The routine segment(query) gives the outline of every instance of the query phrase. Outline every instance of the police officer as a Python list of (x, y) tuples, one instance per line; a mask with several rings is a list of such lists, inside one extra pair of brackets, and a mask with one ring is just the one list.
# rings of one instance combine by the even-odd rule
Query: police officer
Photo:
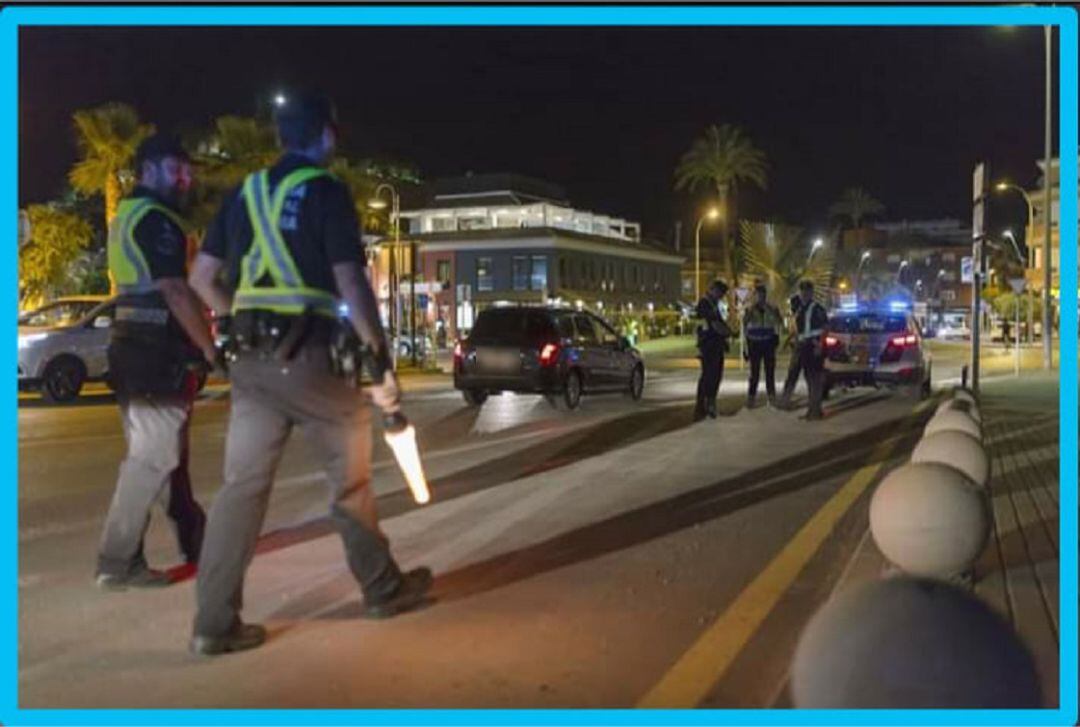
[(720, 304), (728, 289), (727, 285), (721, 280), (715, 280), (709, 286), (704, 296), (697, 302), (696, 315), (702, 322), (698, 328), (697, 334), (701, 372), (697, 388), (697, 395), (693, 421), (700, 421), (706, 417), (717, 418), (716, 399), (723, 376), (724, 358), (731, 332), (720, 310)]
[(801, 305), (795, 319), (797, 341), (800, 362), (808, 388), (809, 403), (806, 420), (818, 420), (823, 417), (822, 408), (824, 365), (824, 349), (823, 342), (828, 320), (827, 312), (823, 306), (815, 301), (813, 283), (808, 280), (802, 280), (799, 285)]
[(224, 203), (193, 266), (192, 284), (218, 314), (232, 314), (232, 333), (238, 347), (230, 357), (232, 395), (225, 459), (225, 481), (212, 506), (197, 581), (197, 611), (190, 648), (194, 653), (208, 655), (258, 647), (265, 640), (265, 628), (240, 621), (243, 582), (263, 521), (276, 467), (293, 426), (306, 430), (325, 465), (332, 498), (330, 516), (343, 541), (348, 566), (361, 587), (366, 617), (385, 618), (422, 604), (433, 580), (428, 568), (401, 573), (379, 526), (374, 495), (370, 486), (371, 421), (362, 393), (333, 372), (330, 345), (338, 333), (338, 301), (348, 305), (349, 323), (379, 361), (382, 383), (371, 390), (374, 401), (386, 414), (398, 411), (399, 394), (373, 292), (364, 271), (365, 260), (355, 209), (348, 188), (325, 170), (337, 142), (336, 114), (328, 98), (301, 94), (277, 109), (275, 120), (284, 155), (270, 168), (251, 174)]
[(789, 365), (778, 407), (784, 409), (790, 408), (790, 400), (802, 371), (797, 342), (797, 332), (794, 322), (802, 306), (802, 300), (800, 294), (794, 294), (789, 300), (790, 311), (792, 318), (785, 344), (790, 349)]
[(139, 181), (130, 196), (121, 201), (109, 231), (107, 249), (109, 270), (119, 292), (107, 355), (110, 385), (116, 390), (127, 447), (101, 540), (97, 568), (97, 585), (107, 589), (169, 585), (169, 574), (148, 567), (143, 554), (143, 542), (152, 504), (167, 491), (167, 514), (174, 524), (181, 553), (190, 566), (198, 561), (206, 517), (192, 494), (188, 470), (188, 429), (196, 387), (196, 368), (213, 362), (215, 351), (199, 300), (186, 281), (186, 243), (179, 211), (191, 182), (189, 157), (177, 139), (158, 133), (141, 142), (134, 159)]
[(765, 382), (769, 405), (776, 405), (775, 380), (776, 352), (783, 323), (779, 311), (767, 301), (767, 289), (763, 283), (757, 282), (755, 286), (755, 300), (753, 305), (743, 313), (743, 335), (748, 347), (750, 368), (747, 408), (754, 408), (761, 369), (764, 364)]

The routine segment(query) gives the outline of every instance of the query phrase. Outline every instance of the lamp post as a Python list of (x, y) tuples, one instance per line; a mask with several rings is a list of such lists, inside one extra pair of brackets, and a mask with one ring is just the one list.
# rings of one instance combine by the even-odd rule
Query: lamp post
[(825, 242), (820, 238), (816, 238), (813, 242), (808, 256), (806, 265), (808, 267), (816, 251), (822, 248)]
[(716, 220), (719, 216), (719, 211), (716, 207), (712, 207), (698, 220), (695, 231), (695, 302), (700, 299), (701, 295), (700, 288), (700, 233), (702, 226), (706, 220)]
[(870, 260), (871, 256), (871, 251), (864, 251), (861, 256), (859, 264), (858, 264), (853, 285), (854, 292), (857, 298), (859, 293), (861, 280), (861, 271), (864, 264)]
[(909, 260), (903, 260), (898, 267), (896, 276), (896, 280), (898, 284), (902, 285), (902, 273), (905, 267), (909, 265)]
[[(397, 309), (399, 303), (398, 268), (398, 258), (400, 246), (400, 198), (395, 187), (388, 183), (381, 183), (376, 189), (372, 198), (367, 205), (374, 209), (386, 209), (386, 201), (379, 196), (385, 191), (389, 193), (391, 206), (391, 215), (394, 239), (389, 260), (388, 283), (388, 295), (390, 306), (389, 312), (390, 324), (395, 339), (400, 335), (400, 319)], [(413, 325), (412, 354), (414, 363), (416, 358), (415, 335), (415, 329)], [(391, 341), (391, 345), (394, 349), (392, 355), (396, 365), (398, 347), (396, 341)], [(411, 290), (416, 286), (410, 285)]]
[(1043, 322), (1043, 366), (1046, 371), (1052, 369), (1051, 290), (1052, 277), (1051, 272), (1052, 259), (1051, 250), (1052, 209), (1051, 202), (1052, 120), (1052, 28), (1047, 24), (1044, 28), (1045, 69), (1045, 116), (1044, 153), (1045, 161), (1044, 184), (1044, 204), (1045, 208), (1043, 257), (1044, 261)]

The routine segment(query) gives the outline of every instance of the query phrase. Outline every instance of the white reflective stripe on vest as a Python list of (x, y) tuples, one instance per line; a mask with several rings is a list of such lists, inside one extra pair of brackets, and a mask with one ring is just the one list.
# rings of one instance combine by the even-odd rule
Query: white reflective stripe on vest
[(824, 333), (824, 329), (813, 329), (811, 328), (814, 309), (818, 304), (812, 301), (806, 310), (804, 321), (804, 329), (800, 336), (800, 340), (808, 340), (818, 336)]

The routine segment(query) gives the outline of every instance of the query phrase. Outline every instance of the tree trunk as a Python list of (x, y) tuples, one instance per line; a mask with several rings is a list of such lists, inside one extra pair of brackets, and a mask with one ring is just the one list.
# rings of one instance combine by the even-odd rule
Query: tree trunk
[[(108, 230), (117, 214), (119, 204), (121, 195), (121, 186), (116, 172), (109, 174), (105, 184), (106, 234), (108, 238)], [(109, 293), (111, 297), (117, 295), (117, 286), (111, 270), (107, 271), (109, 283)]]

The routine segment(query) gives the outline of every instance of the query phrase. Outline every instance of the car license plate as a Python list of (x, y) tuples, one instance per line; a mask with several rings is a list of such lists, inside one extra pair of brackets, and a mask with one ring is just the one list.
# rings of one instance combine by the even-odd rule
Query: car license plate
[(503, 373), (514, 372), (518, 369), (520, 362), (520, 357), (518, 353), (514, 351), (504, 351), (487, 349), (478, 352), (479, 361), (483, 369), (487, 371)]

